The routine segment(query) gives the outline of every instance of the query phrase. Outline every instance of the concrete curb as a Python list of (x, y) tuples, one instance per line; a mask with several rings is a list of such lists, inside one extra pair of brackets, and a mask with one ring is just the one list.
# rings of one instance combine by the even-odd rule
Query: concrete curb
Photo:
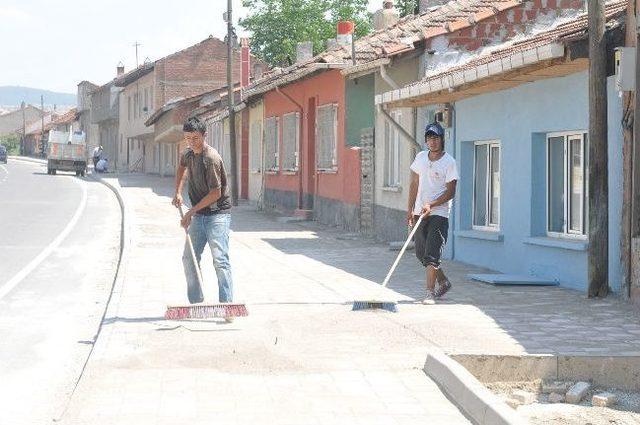
[(34, 158), (19, 156), (8, 156), (8, 159), (21, 161), (26, 162), (37, 163), (42, 165), (46, 165), (48, 161), (41, 159)]
[[(131, 219), (127, 205), (121, 193), (120, 188), (105, 180), (101, 177), (91, 173), (87, 177), (104, 185), (112, 191), (116, 197), (120, 205), (122, 218), (121, 232), (120, 255), (115, 277), (110, 296), (107, 303), (103, 320), (109, 312), (114, 308), (111, 302), (115, 294), (121, 293), (127, 267), (130, 252), (131, 242)], [(101, 326), (96, 336), (96, 340), (100, 332)]]
[(442, 352), (434, 349), (428, 353), (424, 369), (425, 373), (435, 381), (445, 392), (471, 419), (475, 423), (479, 425), (523, 425), (527, 423), (519, 415), (504, 402), (490, 391), (468, 371), (461, 365)]
[(457, 354), (451, 356), (454, 360), (462, 365), (471, 373), (481, 381), (487, 383), (505, 381), (532, 381), (537, 379), (552, 380), (589, 381), (596, 385), (604, 387), (613, 387), (623, 390), (636, 391), (640, 390), (640, 356), (558, 355), (551, 354), (545, 355), (491, 355)]

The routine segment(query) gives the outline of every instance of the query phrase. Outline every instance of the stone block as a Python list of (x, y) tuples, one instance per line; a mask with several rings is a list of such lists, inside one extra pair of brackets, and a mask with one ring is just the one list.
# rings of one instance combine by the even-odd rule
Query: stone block
[(558, 393), (559, 394), (565, 394), (571, 386), (571, 383), (562, 381), (555, 381), (553, 382), (544, 383), (542, 387), (542, 392), (546, 394)]
[(537, 399), (536, 395), (534, 393), (522, 390), (515, 390), (512, 394), (512, 398), (524, 405), (526, 405), (534, 403)]
[(615, 394), (606, 392), (597, 394), (592, 397), (592, 405), (599, 407), (609, 407), (617, 404), (617, 398)]
[(573, 404), (578, 404), (584, 397), (590, 388), (591, 388), (591, 384), (584, 382), (578, 382), (570, 388), (566, 394), (566, 402)]
[(548, 401), (549, 399), (549, 403), (563, 403), (565, 400), (565, 395), (553, 392), (549, 395)]
[(513, 409), (517, 409), (522, 403), (516, 399), (514, 398), (508, 398), (504, 400), (506, 404)]

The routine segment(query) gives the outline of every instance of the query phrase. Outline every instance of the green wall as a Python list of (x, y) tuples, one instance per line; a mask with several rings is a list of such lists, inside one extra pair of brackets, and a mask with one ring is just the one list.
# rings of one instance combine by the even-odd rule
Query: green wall
[(360, 146), (360, 129), (369, 128), (373, 128), (375, 124), (375, 108), (374, 103), (375, 83), (373, 73), (356, 79), (350, 79), (346, 81), (346, 138), (345, 142), (347, 146)]

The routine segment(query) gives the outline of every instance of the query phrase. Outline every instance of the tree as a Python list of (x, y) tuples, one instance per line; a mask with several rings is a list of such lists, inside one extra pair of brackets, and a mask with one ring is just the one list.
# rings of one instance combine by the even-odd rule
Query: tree
[(337, 37), (337, 22), (341, 20), (350, 20), (355, 22), (356, 28), (356, 36), (362, 36), (368, 34), (371, 29), (371, 17), (367, 9), (368, 0), (243, 0), (243, 6), (250, 9), (249, 15), (245, 18), (240, 20), (240, 25), (246, 30), (252, 32), (251, 43), (252, 50), (263, 60), (272, 66), (285, 66), (295, 61), (297, 42), (312, 41), (314, 54), (322, 52), (325, 48), (326, 40)]
[(10, 134), (8, 135), (0, 136), (0, 144), (6, 147), (8, 154), (13, 155), (18, 155), (20, 148), (20, 140), (18, 136), (14, 134)]
[(395, 4), (395, 8), (399, 13), (401, 18), (408, 15), (417, 14), (419, 9), (418, 0), (397, 0)]

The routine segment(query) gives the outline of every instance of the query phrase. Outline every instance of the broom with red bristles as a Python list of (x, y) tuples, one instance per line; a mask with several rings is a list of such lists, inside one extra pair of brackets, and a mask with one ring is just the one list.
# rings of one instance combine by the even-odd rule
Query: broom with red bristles
[[(190, 319), (223, 318), (229, 320), (235, 317), (241, 317), (248, 316), (248, 310), (244, 304), (234, 303), (226, 303), (208, 304), (203, 303), (177, 306), (168, 306), (164, 317), (171, 320)], [(186, 239), (186, 243), (189, 249), (190, 256), (194, 266), (197, 284), (198, 293), (202, 294), (202, 276), (200, 266), (197, 260), (191, 239), (187, 229), (185, 227)], [(180, 205), (179, 209), (181, 218), (184, 218), (184, 214)]]

